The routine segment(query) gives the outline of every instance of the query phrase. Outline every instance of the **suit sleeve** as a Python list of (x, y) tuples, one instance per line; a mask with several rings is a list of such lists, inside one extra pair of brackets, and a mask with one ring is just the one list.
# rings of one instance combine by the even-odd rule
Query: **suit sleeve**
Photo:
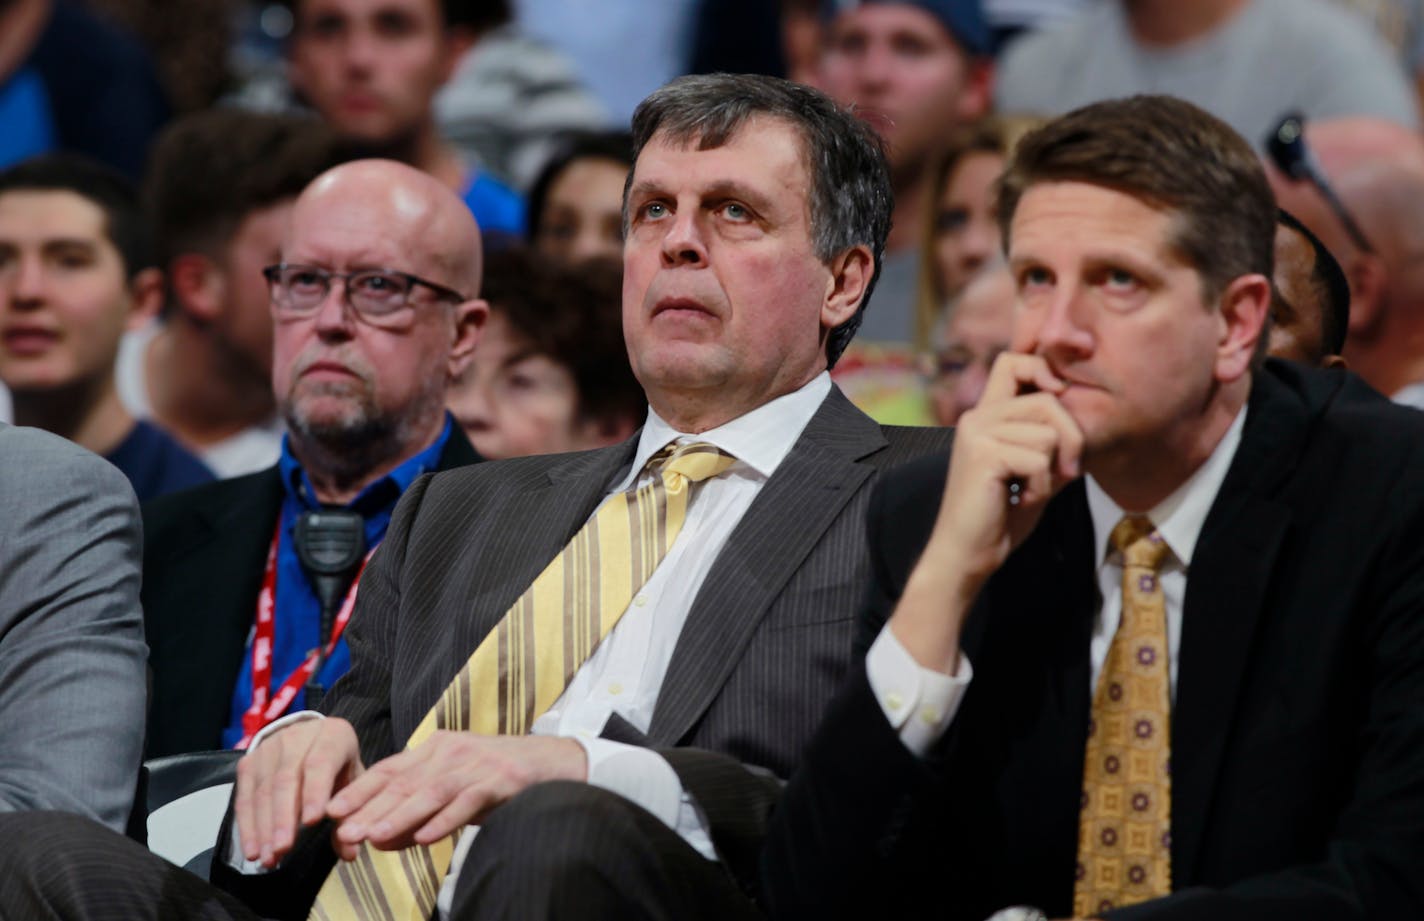
[(51, 809), (80, 813), (122, 832), (133, 803), (143, 741), (146, 653), (139, 600), (141, 527), (134, 493), (124, 476), (107, 462), (68, 443), (30, 443), (28, 432), (8, 431), (0, 483), (0, 693), (0, 726), (4, 727), (4, 744), (0, 746), (0, 811)]

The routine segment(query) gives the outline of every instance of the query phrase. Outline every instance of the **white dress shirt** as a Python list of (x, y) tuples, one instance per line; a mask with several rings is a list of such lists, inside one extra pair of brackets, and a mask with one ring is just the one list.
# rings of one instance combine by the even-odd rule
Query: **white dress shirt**
[[(887, 717), (908, 749), (920, 757), (944, 734), (953, 718), (972, 675), (967, 656), (961, 655), (954, 677), (920, 666), (886, 626), (880, 633), (866, 658), (869, 683)], [(1240, 444), (1246, 410), (1242, 409), (1208, 458), (1186, 482), (1147, 514), (1171, 550), (1160, 574), (1166, 609), (1171, 693), (1175, 700), (1184, 599), (1191, 560), (1204, 522)], [(1090, 475), (1084, 483), (1093, 526), (1100, 601), (1090, 641), (1091, 687), (1095, 687), (1122, 614), (1122, 554), (1109, 546), (1110, 533), (1125, 513)]]
[[(803, 386), (719, 427), (694, 435), (677, 432), (651, 408), (630, 467), (609, 485), (609, 497), (656, 475), (643, 469), (650, 457), (669, 443), (709, 442), (738, 459), (728, 470), (701, 483), (693, 493), (681, 531), (666, 556), (611, 631), (578, 670), (563, 694), (530, 728), (533, 734), (569, 736), (580, 742), (588, 756), (588, 782), (625, 796), (664, 821), (705, 857), (716, 858), (701, 816), (669, 764), (654, 751), (597, 738), (613, 711), (641, 731), (648, 731), (665, 674), (683, 625), (707, 575), (733, 530), (762, 488), (788, 454), (831, 390), (830, 376), (824, 372)], [(441, 916), (447, 915), (460, 867), (476, 835), (473, 827), (461, 836), (438, 901)], [(233, 847), (234, 864), (246, 872), (260, 872), (258, 865), (242, 862), (240, 848)], [(295, 714), (273, 724), (268, 731), (307, 715)], [(267, 732), (254, 739), (253, 749)]]

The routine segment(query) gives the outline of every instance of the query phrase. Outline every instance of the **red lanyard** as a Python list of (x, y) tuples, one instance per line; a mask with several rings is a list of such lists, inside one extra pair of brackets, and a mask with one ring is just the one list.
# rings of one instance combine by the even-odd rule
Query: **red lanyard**
[[(316, 664), (317, 650), (313, 649), (273, 695), (271, 691), (271, 665), (274, 637), (274, 622), (276, 563), (281, 527), (280, 516), (269, 552), (262, 586), (258, 599), (252, 653), (252, 703), (242, 717), (243, 735), (234, 748), (245, 750), (259, 731), (284, 713), (298, 691), (307, 683)], [(373, 552), (373, 547), (366, 555), (335, 619), (326, 650), (327, 657), (335, 649), (353, 610), (361, 575)]]

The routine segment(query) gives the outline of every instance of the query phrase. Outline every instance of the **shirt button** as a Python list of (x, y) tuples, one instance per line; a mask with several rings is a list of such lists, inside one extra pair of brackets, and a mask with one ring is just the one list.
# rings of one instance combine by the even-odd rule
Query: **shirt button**
[(633, 603), (637, 607), (642, 607), (646, 606), (647, 602), (646, 596), (639, 594), (641, 595), (636, 596)]
[(622, 683), (615, 682), (608, 685), (608, 690), (609, 694), (616, 696), (621, 694), (624, 689)]
[(896, 692), (888, 692), (884, 698), (884, 703), (886, 707), (892, 711), (898, 711), (902, 709), (904, 705), (904, 701), (901, 695)]
[(936, 710), (930, 707), (925, 707), (920, 712), (920, 720), (927, 725), (933, 726), (940, 718), (940, 713)]

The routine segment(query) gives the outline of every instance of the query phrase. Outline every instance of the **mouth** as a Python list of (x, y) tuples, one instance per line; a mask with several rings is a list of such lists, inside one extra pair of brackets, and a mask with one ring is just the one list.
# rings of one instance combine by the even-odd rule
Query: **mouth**
[(715, 314), (700, 303), (690, 298), (678, 297), (665, 297), (656, 302), (650, 316), (655, 317), (663, 315), (694, 317), (715, 317)]
[(338, 362), (327, 360), (314, 362), (303, 369), (299, 376), (303, 379), (332, 380), (343, 380), (360, 379), (360, 375), (345, 365)]
[(21, 356), (39, 355), (45, 352), (60, 339), (58, 332), (37, 327), (10, 327), (0, 333), (0, 341), (9, 353)]

